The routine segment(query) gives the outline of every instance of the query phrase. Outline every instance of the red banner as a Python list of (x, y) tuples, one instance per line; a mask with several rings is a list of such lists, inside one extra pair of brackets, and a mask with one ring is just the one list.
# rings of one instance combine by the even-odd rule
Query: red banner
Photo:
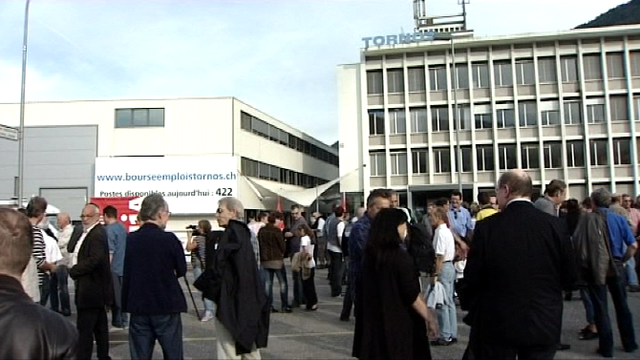
[(105, 207), (112, 206), (116, 208), (118, 213), (118, 218), (123, 224), (128, 232), (137, 230), (140, 225), (137, 218), (141, 202), (143, 198), (139, 197), (95, 197), (90, 199), (92, 203), (96, 204), (100, 209), (101, 215)]

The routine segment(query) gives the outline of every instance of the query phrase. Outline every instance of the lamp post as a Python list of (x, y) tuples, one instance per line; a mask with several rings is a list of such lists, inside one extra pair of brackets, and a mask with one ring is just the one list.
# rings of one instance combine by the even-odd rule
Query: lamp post
[(24, 188), (24, 118), (25, 98), (27, 55), (28, 33), (28, 24), (30, 0), (26, 0), (24, 23), (24, 31), (22, 55), (22, 66), (21, 89), (20, 112), (19, 139), (19, 154), (18, 165), (19, 169), (18, 180), (18, 206), (22, 207)]

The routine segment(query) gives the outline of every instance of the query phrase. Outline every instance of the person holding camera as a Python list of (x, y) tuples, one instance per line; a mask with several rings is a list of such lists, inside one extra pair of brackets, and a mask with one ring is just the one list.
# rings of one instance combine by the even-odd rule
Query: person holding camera
[[(194, 278), (197, 279), (202, 273), (205, 268), (205, 256), (206, 240), (207, 234), (211, 232), (212, 226), (208, 220), (200, 220), (197, 226), (192, 225), (186, 228), (190, 230), (188, 234), (188, 240), (186, 246), (186, 250), (191, 251), (191, 261), (194, 272)], [(203, 296), (203, 298), (205, 313), (200, 320), (203, 322), (211, 321), (214, 317), (214, 304), (212, 300), (208, 299)]]

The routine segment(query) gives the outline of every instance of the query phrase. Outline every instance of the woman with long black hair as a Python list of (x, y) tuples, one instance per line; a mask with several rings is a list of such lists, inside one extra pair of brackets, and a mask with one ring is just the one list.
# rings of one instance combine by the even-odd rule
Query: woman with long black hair
[(356, 306), (361, 308), (361, 317), (356, 319), (356, 329), (354, 339), (354, 355), (361, 359), (431, 359), (427, 329), (427, 323), (431, 336), (436, 334), (436, 318), (429, 312), (421, 295), (418, 274), (413, 261), (408, 252), (400, 246), (407, 234), (407, 215), (399, 209), (382, 209), (376, 216), (372, 224), (369, 240), (366, 245), (364, 253), (362, 281), (359, 287), (356, 302)]

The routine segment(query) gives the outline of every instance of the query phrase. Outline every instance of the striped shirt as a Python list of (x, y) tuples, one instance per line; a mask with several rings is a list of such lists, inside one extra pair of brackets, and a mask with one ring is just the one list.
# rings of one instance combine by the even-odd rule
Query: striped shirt
[(33, 245), (32, 256), (34, 259), (38, 268), (38, 275), (39, 285), (42, 286), (45, 273), (45, 271), (39, 268), (46, 260), (46, 254), (45, 250), (46, 248), (44, 239), (41, 231), (38, 227), (34, 226), (32, 227), (34, 240)]

